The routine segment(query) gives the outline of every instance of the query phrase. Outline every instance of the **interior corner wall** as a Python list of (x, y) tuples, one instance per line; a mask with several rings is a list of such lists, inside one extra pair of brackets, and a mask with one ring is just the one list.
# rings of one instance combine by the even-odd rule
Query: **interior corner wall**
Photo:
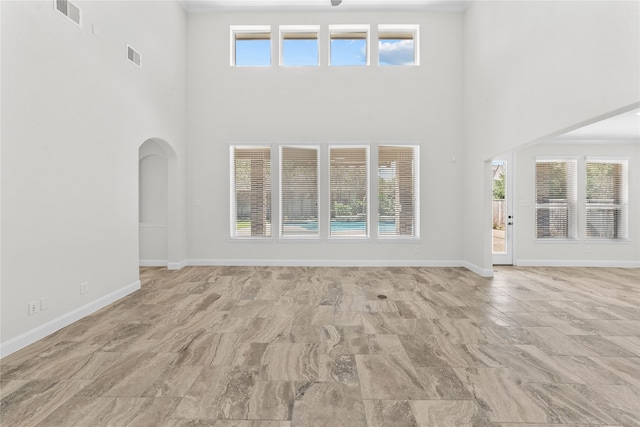
[[(360, 13), (328, 12), (324, 13), (222, 13), (189, 15), (188, 129), (189, 133), (188, 220), (189, 259), (196, 264), (376, 265), (459, 265), (462, 254), (461, 212), (462, 140), (462, 13)], [(230, 239), (229, 145), (236, 143), (268, 143), (275, 147), (284, 143), (321, 145), (323, 151), (331, 143), (365, 143), (369, 144), (394, 143), (420, 144), (421, 168), (421, 237), (419, 241), (340, 240), (324, 238), (313, 241), (273, 239), (263, 242)], [(371, 66), (333, 67), (328, 65), (328, 27), (332, 24), (369, 24), (372, 36)], [(377, 24), (420, 24), (420, 65), (404, 67), (377, 66)], [(272, 67), (230, 67), (230, 25), (247, 25), (272, 25)], [(278, 25), (319, 25), (320, 67), (283, 67), (278, 65), (277, 46)], [(321, 212), (328, 216), (327, 192), (320, 202)], [(274, 182), (272, 192), (278, 192), (278, 185)], [(321, 170), (328, 168), (321, 158)]]
[[(55, 1), (41, 1), (3, 1), (1, 18), (2, 156), (1, 328), (2, 354), (6, 354), (138, 288), (138, 148), (147, 138), (156, 137), (169, 141), (183, 163), (180, 167), (184, 186), (184, 161), (186, 148), (186, 15), (178, 2), (75, 1), (82, 11), (81, 27), (54, 9)], [(126, 59), (127, 43), (142, 54), (142, 68), (137, 67)], [(28, 316), (27, 303), (35, 301), (39, 310), (41, 299), (48, 301), (48, 308)], [(80, 294), (80, 284), (87, 282), (88, 293)]]
[(486, 169), (486, 160), (564, 130), (568, 130), (607, 114), (636, 104), (640, 98), (640, 55), (639, 2), (583, 1), (568, 2), (524, 1), (476, 1), (471, 3), (465, 14), (464, 25), (464, 57), (465, 123), (464, 211), (465, 261), (491, 275), (490, 238), (485, 228), (490, 226), (490, 187), (481, 179)]

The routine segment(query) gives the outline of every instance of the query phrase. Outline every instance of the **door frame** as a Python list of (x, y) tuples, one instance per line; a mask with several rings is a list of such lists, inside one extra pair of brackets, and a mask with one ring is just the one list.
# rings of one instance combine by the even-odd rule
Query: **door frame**
[[(492, 265), (514, 265), (515, 253), (516, 232), (514, 209), (514, 198), (516, 193), (515, 188), (515, 157), (513, 153), (506, 153), (492, 158), (492, 162), (504, 162), (507, 166), (505, 180), (505, 207), (506, 211), (505, 228), (505, 253), (493, 253), (493, 229), (492, 232)], [(493, 203), (493, 192), (491, 192), (491, 199)], [(493, 180), (491, 187), (493, 190)]]

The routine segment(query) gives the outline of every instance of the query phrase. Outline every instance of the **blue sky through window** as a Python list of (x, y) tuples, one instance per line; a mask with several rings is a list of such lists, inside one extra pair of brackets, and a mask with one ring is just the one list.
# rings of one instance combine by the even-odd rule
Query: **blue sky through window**
[(415, 46), (414, 40), (402, 39), (387, 39), (379, 41), (379, 65), (415, 65), (414, 45)]
[(318, 43), (317, 39), (285, 39), (282, 46), (283, 50), (282, 55), (283, 61), (283, 65), (288, 66), (318, 66)]
[(366, 50), (367, 43), (366, 39), (331, 39), (331, 66), (338, 66), (367, 65)]
[(267, 39), (259, 39), (257, 40), (236, 40), (235, 49), (235, 66), (271, 66), (271, 40)]

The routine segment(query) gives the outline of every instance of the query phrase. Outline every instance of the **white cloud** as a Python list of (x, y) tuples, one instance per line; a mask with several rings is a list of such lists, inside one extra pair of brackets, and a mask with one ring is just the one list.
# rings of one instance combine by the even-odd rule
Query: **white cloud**
[(381, 64), (390, 65), (412, 65), (414, 62), (414, 40), (398, 40), (400, 41), (386, 42), (379, 42), (379, 56)]

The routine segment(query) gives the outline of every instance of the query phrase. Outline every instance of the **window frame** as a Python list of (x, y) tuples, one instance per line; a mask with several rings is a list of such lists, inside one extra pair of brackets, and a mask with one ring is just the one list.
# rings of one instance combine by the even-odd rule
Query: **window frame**
[[(622, 157), (597, 157), (587, 156), (585, 159), (584, 170), (585, 174), (584, 189), (584, 206), (585, 218), (584, 235), (585, 239), (591, 242), (596, 241), (608, 241), (612, 242), (619, 241), (626, 241), (629, 237), (628, 231), (629, 203), (629, 159)], [(616, 164), (620, 165), (619, 192), (620, 203), (590, 203), (588, 198), (589, 188), (589, 165), (593, 163), (606, 164)], [(595, 209), (603, 209), (608, 208), (620, 212), (620, 217), (618, 226), (614, 226), (614, 234), (619, 237), (610, 237), (590, 236), (588, 232), (589, 222), (589, 211)]]
[[(420, 144), (399, 144), (381, 143), (377, 145), (377, 160), (375, 177), (377, 193), (376, 198), (378, 209), (376, 216), (376, 232), (379, 240), (387, 241), (410, 240), (421, 240), (421, 148)], [(408, 148), (413, 150), (412, 183), (414, 184), (412, 206), (413, 230), (412, 234), (386, 234), (380, 233), (381, 217), (380, 211), (381, 207), (380, 189), (379, 185), (380, 181), (381, 158), (380, 153), (382, 147), (395, 148)]]
[[(536, 241), (546, 242), (553, 241), (577, 241), (578, 237), (578, 206), (577, 202), (578, 180), (578, 162), (576, 157), (535, 157), (534, 162), (534, 219), (533, 223), (534, 227), (534, 237)], [(538, 163), (565, 163), (572, 166), (567, 169), (566, 175), (567, 197), (565, 203), (553, 203), (549, 202), (545, 203), (538, 203)], [(562, 207), (566, 205), (567, 213), (567, 222), (566, 226), (567, 230), (566, 236), (555, 237), (553, 236), (539, 236), (538, 229), (538, 211), (541, 209), (549, 209)]]
[[(283, 67), (320, 67), (320, 25), (281, 25), (279, 28), (279, 65)], [(307, 64), (299, 65), (289, 65), (285, 64), (285, 54), (284, 43), (287, 39), (286, 34), (315, 34), (316, 46), (317, 51), (316, 60), (316, 64), (312, 65)]]
[[(273, 228), (273, 211), (272, 207), (273, 201), (273, 184), (272, 180), (273, 172), (273, 149), (271, 144), (230, 144), (229, 148), (230, 156), (230, 166), (229, 175), (230, 183), (229, 187), (230, 195), (230, 207), (229, 211), (230, 217), (230, 238), (236, 240), (246, 240), (250, 239), (257, 240), (270, 240), (274, 237)], [(268, 235), (254, 235), (244, 236), (238, 235), (237, 222), (237, 199), (236, 176), (236, 149), (241, 149), (248, 150), (252, 149), (265, 151), (269, 150), (269, 203), (267, 208), (271, 217), (268, 226), (270, 231)], [(265, 231), (268, 225), (264, 223)]]
[[(371, 45), (371, 33), (369, 24), (356, 24), (352, 25), (338, 24), (328, 25), (328, 63), (330, 67), (365, 67), (370, 65), (371, 61), (370, 55)], [(365, 32), (365, 52), (366, 56), (364, 64), (356, 64), (336, 65), (332, 64), (331, 57), (332, 59), (332, 48), (333, 34), (336, 33), (346, 34), (353, 33), (361, 33)]]
[[(369, 239), (371, 236), (371, 144), (334, 144), (328, 144), (327, 150), (328, 156), (328, 204), (327, 208), (328, 210), (329, 226), (327, 233), (329, 239), (342, 240), (358, 240)], [(365, 186), (366, 202), (364, 206), (365, 210), (365, 235), (332, 235), (332, 231), (331, 227), (332, 223), (332, 160), (331, 149), (365, 149), (365, 174), (366, 184)]]
[[(378, 66), (387, 67), (387, 66), (392, 67), (411, 67), (420, 65), (419, 42), (419, 24), (378, 24)], [(380, 35), (385, 33), (389, 33), (393, 32), (400, 33), (411, 33), (413, 42), (413, 64), (383, 64), (380, 60), (380, 46), (384, 39)]]
[[(230, 66), (243, 68), (248, 67), (259, 67), (263, 68), (272, 66), (273, 62), (273, 57), (272, 32), (271, 25), (230, 25)], [(256, 34), (268, 34), (269, 46), (269, 56), (270, 60), (268, 65), (236, 65), (236, 51), (237, 35), (239, 34), (245, 35)]]
[[(318, 144), (280, 144), (278, 151), (278, 169), (277, 173), (278, 179), (279, 198), (278, 203), (278, 238), (282, 240), (319, 240), (321, 236), (321, 214), (320, 207), (322, 174), (321, 173), (321, 146)], [(316, 198), (315, 203), (317, 219), (317, 231), (315, 234), (311, 233), (307, 234), (284, 234), (285, 218), (285, 211), (284, 206), (285, 200), (283, 188), (284, 157), (283, 152), (286, 148), (301, 149), (313, 149), (316, 153)]]

